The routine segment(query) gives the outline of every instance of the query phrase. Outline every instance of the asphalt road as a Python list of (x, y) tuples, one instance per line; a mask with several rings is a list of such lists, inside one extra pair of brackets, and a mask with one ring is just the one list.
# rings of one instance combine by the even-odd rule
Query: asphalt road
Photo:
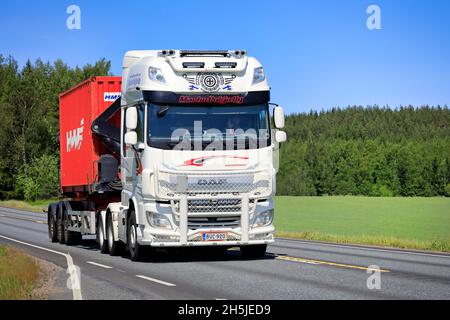
[[(0, 208), (0, 244), (14, 245), (37, 257), (47, 260), (61, 267), (53, 299), (205, 299), (415, 299), (450, 299), (450, 254), (410, 252), (406, 251), (328, 244), (303, 241), (279, 239), (269, 247), (265, 258), (256, 260), (245, 260), (241, 258), (238, 250), (230, 250), (223, 255), (216, 255), (200, 250), (189, 252), (159, 252), (156, 257), (146, 262), (132, 262), (127, 256), (114, 257), (100, 253), (94, 240), (86, 238), (80, 246), (69, 246), (51, 243), (47, 235), (46, 215), (42, 214), (4, 208)], [(78, 296), (67, 287), (68, 273), (68, 257), (72, 258), (74, 265), (78, 266), (81, 287)], [(381, 271), (374, 273), (367, 267), (377, 265)], [(367, 283), (370, 276), (370, 283), (376, 286), (378, 282), (381, 287), (369, 289)], [(379, 283), (374, 275), (379, 277)]]

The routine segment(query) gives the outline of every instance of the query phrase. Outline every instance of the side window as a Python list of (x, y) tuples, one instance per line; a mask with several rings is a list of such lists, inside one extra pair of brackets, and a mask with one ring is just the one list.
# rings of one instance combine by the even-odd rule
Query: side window
[(138, 119), (136, 131), (138, 140), (140, 142), (144, 142), (144, 127), (145, 129), (144, 122), (144, 106), (142, 105), (138, 105), (137, 107)]

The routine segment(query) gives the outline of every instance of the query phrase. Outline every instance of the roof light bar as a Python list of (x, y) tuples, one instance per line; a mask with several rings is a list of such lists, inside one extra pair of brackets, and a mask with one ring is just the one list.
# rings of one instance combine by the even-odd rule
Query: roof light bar
[(183, 68), (204, 68), (205, 64), (204, 62), (183, 62), (182, 64)]
[(216, 62), (215, 65), (216, 68), (236, 68), (237, 64), (236, 62)]
[(223, 50), (184, 50), (180, 51), (180, 57), (191, 56), (200, 56), (204, 55), (213, 56), (219, 56), (228, 57), (229, 55), (229, 51)]

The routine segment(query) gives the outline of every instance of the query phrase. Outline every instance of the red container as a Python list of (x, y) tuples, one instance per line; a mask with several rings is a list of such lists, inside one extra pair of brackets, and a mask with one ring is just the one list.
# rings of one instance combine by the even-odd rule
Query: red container
[[(61, 94), (59, 98), (60, 106), (60, 144), (61, 166), (61, 186), (64, 192), (88, 191), (90, 185), (97, 180), (97, 162), (100, 156), (109, 152), (96, 136), (91, 132), (91, 125), (94, 120), (113, 103), (116, 99), (120, 97), (121, 89), (121, 77), (93, 77), (83, 82), (71, 89)], [(116, 112), (110, 120), (116, 127), (120, 128), (120, 112)]]

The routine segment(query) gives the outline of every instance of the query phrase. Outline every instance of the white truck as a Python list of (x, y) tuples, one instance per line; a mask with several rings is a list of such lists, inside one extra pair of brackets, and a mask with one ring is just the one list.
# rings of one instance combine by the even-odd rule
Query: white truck
[[(82, 235), (96, 234), (101, 253), (119, 254), (125, 249), (129, 250), (132, 261), (141, 260), (147, 248), (166, 247), (214, 246), (219, 248), (239, 247), (242, 255), (250, 258), (263, 257), (268, 243), (274, 242), (274, 196), (276, 188), (276, 167), (279, 144), (286, 140), (283, 109), (275, 104), (271, 111), (269, 86), (262, 65), (244, 51), (151, 50), (127, 52), (123, 60), (123, 70), (120, 97), (99, 116), (90, 122), (78, 119), (69, 110), (67, 115), (61, 114), (61, 128), (66, 121), (91, 124), (91, 136), (84, 136), (79, 149), (90, 139), (98, 139), (103, 146), (93, 148), (97, 156), (94, 176), (88, 177), (86, 183), (62, 183), (64, 199), (48, 207), (49, 235), (52, 241), (70, 244), (80, 240)], [(70, 135), (71, 150), (61, 135), (61, 175), (78, 172), (77, 144), (73, 143), (74, 137)], [(115, 112), (120, 116), (115, 127), (106, 124)], [(111, 97), (111, 93), (103, 91), (103, 97)], [(71, 156), (72, 162), (62, 162)], [(80, 172), (74, 179), (84, 175)]]

